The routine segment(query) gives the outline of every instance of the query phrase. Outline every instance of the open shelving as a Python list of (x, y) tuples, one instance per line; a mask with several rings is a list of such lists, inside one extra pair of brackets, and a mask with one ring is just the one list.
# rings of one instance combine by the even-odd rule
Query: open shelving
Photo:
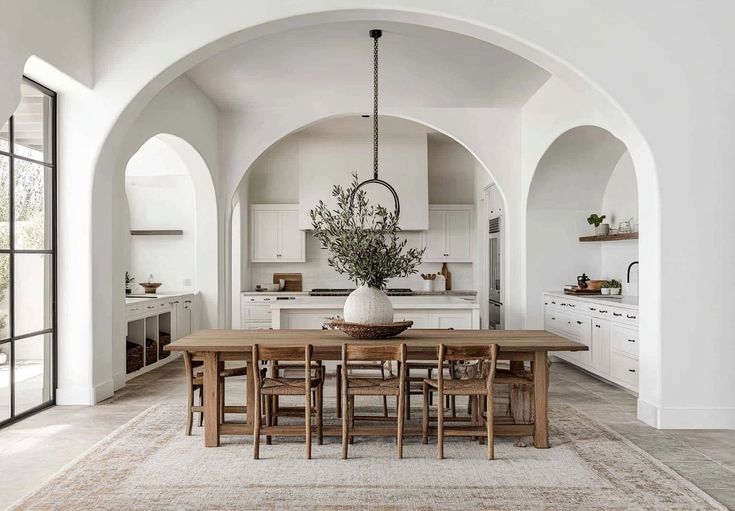
[(603, 242), (612, 241), (633, 240), (639, 238), (639, 232), (631, 232), (629, 233), (619, 233), (603, 235), (580, 236), (579, 239), (580, 242)]

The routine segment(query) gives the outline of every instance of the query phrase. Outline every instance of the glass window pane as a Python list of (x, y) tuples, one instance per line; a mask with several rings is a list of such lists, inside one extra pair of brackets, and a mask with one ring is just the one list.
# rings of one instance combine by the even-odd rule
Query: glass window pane
[(9, 121), (6, 121), (4, 125), (0, 129), (0, 151), (4, 151), (9, 152)]
[(52, 315), (51, 299), (52, 293), (52, 256), (48, 254), (15, 254), (14, 259), (14, 293), (15, 297), (14, 306), (14, 330), (15, 336), (22, 335), (50, 328)]
[(51, 400), (51, 392), (53, 383), (51, 358), (52, 348), (52, 337), (50, 333), (14, 341), (15, 357), (14, 371), (15, 389), (15, 411), (16, 415)]
[(7, 343), (3, 344), (0, 344), (0, 421), (10, 418), (10, 369), (11, 343)]
[(16, 159), (14, 163), (15, 227), (15, 249), (51, 249), (51, 192), (52, 187), (51, 178), (51, 169), (42, 165)]
[(10, 254), (0, 254), (0, 340), (4, 340), (10, 337), (9, 312), (9, 266)]
[(5, 156), (0, 155), (0, 249), (5, 249), (9, 248), (9, 173), (10, 158)]
[(21, 102), (13, 115), (14, 125), (14, 154), (40, 161), (50, 162), (52, 152), (51, 121), (51, 114), (53, 106), (53, 99), (26, 83), (22, 83), (21, 88)]

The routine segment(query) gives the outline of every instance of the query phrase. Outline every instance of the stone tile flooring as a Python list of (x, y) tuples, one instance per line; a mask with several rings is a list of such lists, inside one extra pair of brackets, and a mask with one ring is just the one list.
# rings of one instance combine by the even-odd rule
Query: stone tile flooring
[[(44, 481), (107, 435), (153, 404), (161, 402), (183, 402), (185, 387), (182, 361), (176, 361), (133, 380), (112, 398), (94, 407), (53, 407), (0, 431), (0, 508), (4, 509), (23, 495), (42, 485)], [(574, 406), (626, 437), (632, 442), (669, 466), (730, 508), (735, 510), (735, 431), (656, 430), (636, 420), (636, 398), (628, 393), (598, 380), (564, 363), (558, 362), (551, 366), (551, 404), (563, 402)], [(242, 397), (243, 381), (233, 381), (228, 384), (228, 401), (236, 402)], [(328, 382), (328, 392), (333, 396), (334, 385)]]

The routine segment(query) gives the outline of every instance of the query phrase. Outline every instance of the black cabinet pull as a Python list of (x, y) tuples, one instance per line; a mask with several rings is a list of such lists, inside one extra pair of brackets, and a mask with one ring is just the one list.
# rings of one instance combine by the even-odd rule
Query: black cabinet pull
[(622, 313), (613, 313), (614, 316), (618, 317), (622, 316)]
[(629, 319), (636, 319), (636, 316), (628, 315), (625, 316)]
[(583, 325), (583, 322), (578, 320), (577, 319), (577, 324), (581, 325), (582, 323)]
[(561, 306), (565, 306), (568, 304), (564, 303), (561, 303)]
[(604, 314), (608, 312), (607, 310), (599, 310), (600, 313)]
[(598, 324), (595, 324), (595, 327), (600, 328), (602, 327)]
[(628, 369), (629, 372), (634, 373), (637, 371), (633, 369)]
[(589, 307), (589, 310), (594, 311), (598, 310), (597, 309), (593, 307)]
[(555, 317), (551, 317), (552, 320), (556, 320), (556, 318)]
[(556, 304), (556, 302), (554, 301), (550, 302), (553, 304)]
[(633, 339), (628, 339), (628, 342), (634, 343), (637, 341)]
[(570, 308), (571, 307), (573, 308), (577, 306), (573, 304), (568, 304)]

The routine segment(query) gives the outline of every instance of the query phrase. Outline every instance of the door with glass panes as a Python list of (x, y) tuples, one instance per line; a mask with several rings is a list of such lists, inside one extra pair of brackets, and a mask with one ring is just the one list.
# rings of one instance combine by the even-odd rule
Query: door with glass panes
[(53, 404), (55, 385), (56, 338), (55, 297), (56, 292), (55, 257), (55, 202), (56, 160), (55, 153), (56, 101), (54, 93), (39, 84), (24, 78), (21, 85), (21, 99), (16, 111), (0, 128), (0, 426)]

